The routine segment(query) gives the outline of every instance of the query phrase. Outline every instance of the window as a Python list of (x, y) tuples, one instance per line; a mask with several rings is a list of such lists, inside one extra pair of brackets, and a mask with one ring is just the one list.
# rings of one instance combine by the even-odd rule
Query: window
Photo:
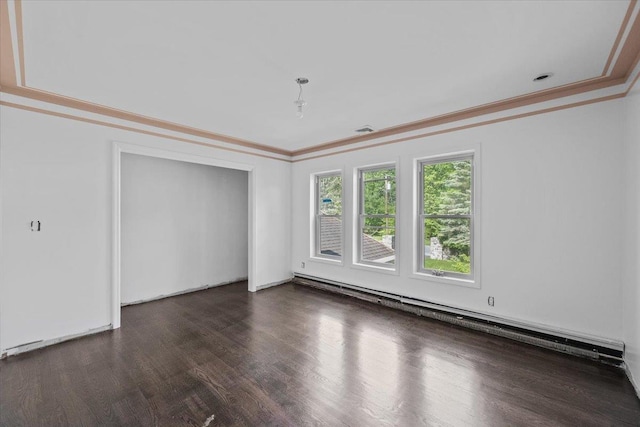
[(396, 170), (394, 165), (374, 168), (360, 169), (358, 173), (359, 183), (359, 222), (357, 247), (359, 263), (382, 266), (395, 269), (396, 258)]
[(315, 176), (315, 256), (330, 259), (341, 260), (343, 251), (342, 195), (342, 177), (340, 173), (333, 173)]
[(419, 217), (421, 232), (419, 243), (419, 271), (437, 276), (442, 276), (473, 280), (473, 246), (474, 208), (473, 204), (474, 184), (473, 155), (466, 154), (458, 156), (420, 161), (420, 208)]

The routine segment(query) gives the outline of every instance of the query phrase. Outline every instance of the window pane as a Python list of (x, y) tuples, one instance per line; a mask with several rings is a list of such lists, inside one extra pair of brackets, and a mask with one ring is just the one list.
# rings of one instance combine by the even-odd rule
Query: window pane
[(386, 228), (395, 229), (395, 221), (396, 221), (395, 217), (375, 217), (365, 216), (363, 219), (363, 224), (365, 228)]
[(471, 270), (471, 262), (470, 258), (471, 250), (471, 246), (470, 219), (441, 219), (427, 218), (424, 222), (424, 268), (428, 270), (439, 270), (458, 273), (470, 274)]
[(389, 168), (372, 171), (363, 172), (363, 176), (364, 204), (362, 213), (367, 214), (387, 214), (394, 215), (396, 211), (396, 195), (395, 168)]
[(334, 176), (329, 176), (319, 177), (319, 186), (318, 184), (319, 191), (318, 210), (320, 214), (327, 215), (342, 215), (342, 178), (339, 174)]
[(361, 259), (365, 261), (391, 265), (395, 264), (395, 228), (377, 227), (369, 227), (365, 226), (362, 231), (361, 236), (361, 247), (362, 255)]
[(377, 180), (381, 179), (384, 180), (386, 176), (386, 178), (395, 180), (395, 167), (386, 168), (373, 170), (367, 170), (362, 172), (364, 182), (365, 181)]
[(426, 164), (423, 166), (424, 188), (424, 213), (431, 215), (466, 215), (471, 214), (471, 188), (472, 166), (471, 159), (465, 159), (438, 163), (434, 164)]
[(390, 265), (395, 264), (395, 232), (396, 196), (395, 167), (386, 167), (379, 169), (362, 171), (361, 196), (362, 204), (360, 208), (360, 213), (365, 215), (360, 232), (360, 260), (364, 261)]
[(332, 217), (319, 216), (318, 220), (320, 224), (320, 244), (319, 251), (321, 255), (338, 256), (342, 256), (342, 222), (340, 218)]

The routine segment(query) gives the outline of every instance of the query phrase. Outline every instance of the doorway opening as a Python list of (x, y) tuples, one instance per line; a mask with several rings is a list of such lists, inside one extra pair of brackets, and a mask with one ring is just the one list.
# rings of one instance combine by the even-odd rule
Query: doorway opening
[(120, 310), (122, 305), (134, 304), (248, 279), (248, 291), (255, 291), (253, 280), (253, 240), (251, 223), (254, 213), (252, 174), (252, 166), (217, 159), (123, 143), (114, 143), (113, 198), (113, 244), (112, 329), (120, 328)]

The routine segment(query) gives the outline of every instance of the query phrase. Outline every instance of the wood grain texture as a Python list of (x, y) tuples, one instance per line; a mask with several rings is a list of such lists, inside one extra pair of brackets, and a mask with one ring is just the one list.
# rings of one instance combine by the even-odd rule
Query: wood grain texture
[(210, 426), (258, 425), (445, 426), (495, 426), (564, 425), (569, 426), (640, 425), (640, 403), (622, 370), (473, 331), (361, 301), (289, 283), (252, 294), (245, 282), (129, 307), (122, 309), (122, 328), (16, 356), (0, 361), (0, 424), (4, 426), (110, 425), (137, 426), (202, 426), (208, 417), (216, 415)]

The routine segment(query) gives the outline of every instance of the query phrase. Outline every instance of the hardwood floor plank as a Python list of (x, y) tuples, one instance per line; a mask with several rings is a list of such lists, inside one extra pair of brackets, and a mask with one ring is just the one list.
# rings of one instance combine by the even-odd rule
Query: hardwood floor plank
[(202, 426), (209, 417), (214, 416), (210, 426), (306, 425), (353, 426), (433, 426), (563, 426), (640, 425), (640, 403), (624, 373), (616, 368), (470, 330), (358, 300), (292, 284), (275, 287), (254, 294), (246, 292), (245, 282), (123, 308), (121, 329), (82, 338), (0, 361), (0, 426), (106, 425), (111, 426)]

